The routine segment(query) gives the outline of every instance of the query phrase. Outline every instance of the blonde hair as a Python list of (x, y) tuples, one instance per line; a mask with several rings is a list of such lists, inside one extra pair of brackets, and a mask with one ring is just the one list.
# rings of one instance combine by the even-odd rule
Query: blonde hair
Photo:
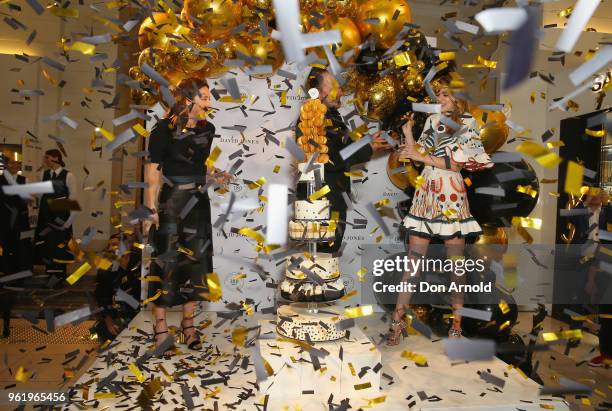
[(431, 82), (432, 87), (437, 96), (442, 90), (448, 91), (450, 98), (453, 103), (454, 109), (451, 113), (449, 117), (454, 121), (460, 124), (461, 118), (467, 111), (468, 113), (469, 106), (467, 101), (455, 95), (451, 87), (451, 78), (447, 74), (436, 79)]

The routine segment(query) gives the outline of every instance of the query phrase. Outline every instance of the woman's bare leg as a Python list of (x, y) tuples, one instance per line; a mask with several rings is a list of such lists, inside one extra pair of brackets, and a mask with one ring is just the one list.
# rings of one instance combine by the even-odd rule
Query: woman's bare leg
[[(164, 307), (154, 306), (153, 310), (154, 318), (155, 346), (158, 347), (167, 339), (169, 335), (168, 330), (166, 319), (166, 308)], [(172, 355), (174, 353), (171, 349), (163, 353), (166, 356)]]
[[(453, 292), (451, 295), (451, 303), (453, 310), (453, 321), (451, 327), (451, 334), (454, 330), (460, 333), (461, 329), (461, 316), (458, 312), (459, 308), (463, 307), (464, 298), (462, 292)], [(464, 253), (465, 239), (456, 237), (444, 241), (448, 258), (464, 258)], [(460, 276), (453, 273), (451, 275), (451, 281), (453, 281), (457, 284), (464, 284), (465, 282), (467, 273)], [(455, 331), (454, 334), (458, 334)]]
[[(406, 307), (409, 303), (411, 298), (411, 293), (407, 291), (398, 294), (398, 296), (395, 309), (393, 313), (391, 329), (388, 335), (387, 342), (388, 345), (396, 345), (399, 343), (399, 339), (402, 329), (401, 323)], [(430, 239), (421, 237), (414, 235), (410, 235), (409, 240), (409, 259), (420, 258), (420, 256), (426, 254)], [(402, 279), (402, 283), (414, 280), (419, 276), (419, 272), (404, 272)]]

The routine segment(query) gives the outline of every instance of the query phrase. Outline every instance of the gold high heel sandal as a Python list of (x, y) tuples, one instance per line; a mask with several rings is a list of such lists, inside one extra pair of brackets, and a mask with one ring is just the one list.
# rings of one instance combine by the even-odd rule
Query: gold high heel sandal
[(395, 346), (399, 344), (400, 340), (400, 336), (403, 337), (405, 336), (404, 332), (406, 329), (406, 325), (404, 321), (403, 322), (403, 317), (405, 313), (403, 309), (399, 310), (395, 309), (394, 314), (399, 314), (399, 319), (392, 319), (390, 328), (386, 338), (387, 339), (386, 346)]

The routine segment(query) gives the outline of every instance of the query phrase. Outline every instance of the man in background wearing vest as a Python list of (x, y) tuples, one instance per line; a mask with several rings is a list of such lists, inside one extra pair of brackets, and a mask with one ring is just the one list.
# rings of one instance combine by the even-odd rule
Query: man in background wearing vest
[(42, 176), (42, 181), (51, 181), (55, 192), (41, 196), (37, 224), (35, 235), (35, 244), (38, 250), (38, 257), (46, 267), (46, 271), (51, 277), (50, 287), (56, 284), (57, 280), (66, 278), (67, 263), (74, 259), (68, 248), (68, 242), (72, 237), (72, 222), (74, 218), (74, 208), (68, 200), (75, 200), (77, 192), (76, 180), (73, 174), (64, 168), (65, 164), (62, 159), (62, 153), (56, 149), (46, 150), (43, 160), (43, 164), (46, 168)]

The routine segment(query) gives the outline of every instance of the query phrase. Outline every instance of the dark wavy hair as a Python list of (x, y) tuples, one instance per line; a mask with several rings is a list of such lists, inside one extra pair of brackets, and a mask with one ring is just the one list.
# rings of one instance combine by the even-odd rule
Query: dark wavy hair
[[(173, 94), (176, 101), (175, 105), (171, 107), (166, 117), (174, 127), (181, 129), (188, 120), (188, 114), (191, 108), (191, 103), (200, 93), (200, 89), (205, 88), (203, 87), (209, 88), (208, 82), (204, 79), (198, 78), (190, 78), (181, 80), (173, 90)], [(205, 120), (201, 120), (201, 122), (205, 122)]]

